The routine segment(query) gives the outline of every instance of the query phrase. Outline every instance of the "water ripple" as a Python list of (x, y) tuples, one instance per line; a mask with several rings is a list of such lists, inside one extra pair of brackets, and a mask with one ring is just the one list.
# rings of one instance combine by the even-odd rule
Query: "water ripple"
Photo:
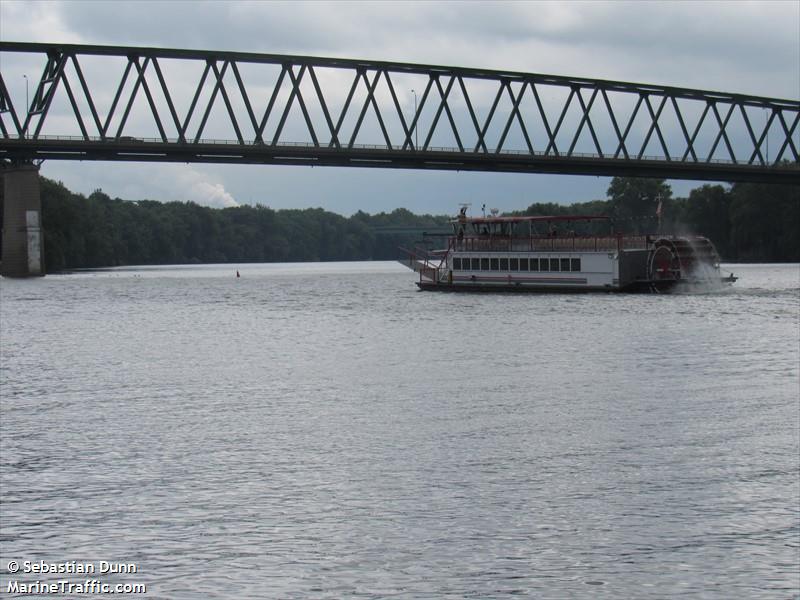
[[(800, 428), (796, 393), (800, 384), (800, 270), (795, 266), (732, 266), (740, 281), (724, 293), (663, 296), (468, 295), (416, 293), (410, 273), (389, 263), (344, 263), (329, 265), (242, 265), (239, 281), (228, 266), (109, 270), (27, 281), (0, 280), (0, 507), (0, 567), (12, 560), (136, 562), (140, 573), (115, 580), (146, 583), (153, 598), (491, 598), (517, 596), (543, 598), (789, 598), (800, 594)], [(0, 587), (11, 575), (0, 570)]]

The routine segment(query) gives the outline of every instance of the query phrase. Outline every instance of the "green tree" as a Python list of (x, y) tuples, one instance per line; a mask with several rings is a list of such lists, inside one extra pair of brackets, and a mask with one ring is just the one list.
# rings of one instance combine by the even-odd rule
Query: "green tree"
[(721, 256), (729, 258), (732, 254), (730, 243), (731, 226), (730, 209), (732, 198), (731, 192), (720, 185), (704, 185), (691, 191), (683, 212), (683, 217), (693, 232), (708, 237), (715, 245)]
[(662, 205), (662, 213), (670, 202), (672, 197), (671, 187), (662, 179), (654, 179), (623, 177), (614, 177), (611, 182), (607, 191), (611, 213), (619, 229), (630, 232), (637, 233), (654, 232), (657, 227), (657, 217), (656, 213), (660, 201)]
[(791, 186), (747, 183), (733, 184), (731, 192), (732, 198), (730, 208), (731, 234), (731, 243), (733, 250), (733, 258), (748, 261), (800, 261), (800, 186)]

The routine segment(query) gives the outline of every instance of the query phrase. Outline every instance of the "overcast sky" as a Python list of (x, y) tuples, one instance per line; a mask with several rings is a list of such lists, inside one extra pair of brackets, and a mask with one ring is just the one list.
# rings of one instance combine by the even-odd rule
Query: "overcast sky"
[[(168, 47), (311, 55), (476, 67), (669, 85), (792, 99), (800, 99), (800, 1), (645, 2), (237, 2), (101, 2), (41, 2), (2, 0), (0, 4), (0, 36), (1, 40)], [(111, 195), (127, 199), (190, 200), (213, 207), (260, 202), (276, 208), (320, 206), (346, 215), (361, 210), (372, 213), (404, 206), (416, 212), (454, 213), (459, 202), (482, 203), (505, 210), (521, 209), (534, 202), (572, 202), (604, 198), (609, 178), (596, 177), (496, 174), (306, 167), (92, 163), (47, 161), (41, 173), (85, 194), (99, 187)], [(673, 191), (682, 196), (701, 182), (674, 182)], [(8, 87), (24, 94), (24, 80), (16, 75)]]

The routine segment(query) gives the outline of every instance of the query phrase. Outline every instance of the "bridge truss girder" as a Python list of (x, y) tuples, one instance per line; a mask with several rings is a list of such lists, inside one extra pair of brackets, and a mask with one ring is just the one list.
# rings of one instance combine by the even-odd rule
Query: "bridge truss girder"
[[(0, 42), (0, 142), (0, 158), (15, 160), (54, 159), (244, 163), (611, 175), (800, 183), (800, 105), (799, 101), (601, 80), (413, 64), (227, 52)], [(17, 112), (4, 75), (11, 55), (40, 59), (42, 72), (23, 113)], [(397, 80), (414, 75), (422, 91), (409, 119), (403, 107), (409, 97)], [(163, 68), (165, 63), (196, 66), (197, 81), (182, 85)], [(253, 65), (271, 65), (273, 80), (251, 88), (243, 71)], [(102, 83), (90, 85), (81, 61), (109, 61)], [(214, 119), (224, 121), (233, 139), (208, 139), (203, 135)], [(140, 101), (151, 125), (144, 135), (133, 127), (132, 108)], [(296, 116), (301, 140), (286, 140), (290, 115)], [(66, 109), (59, 112), (52, 107), (59, 93)], [(443, 135), (451, 141), (449, 146), (436, 145)], [(330, 86), (332, 72), (340, 82)], [(365, 126), (369, 114), (375, 127)], [(59, 125), (75, 133), (66, 136)], [(335, 98), (344, 99), (337, 111)], [(179, 95), (186, 97), (181, 110)]]

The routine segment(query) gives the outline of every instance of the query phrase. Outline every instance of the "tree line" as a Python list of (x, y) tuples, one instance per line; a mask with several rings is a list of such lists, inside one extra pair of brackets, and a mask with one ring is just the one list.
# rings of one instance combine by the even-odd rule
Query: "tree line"
[(319, 208), (278, 210), (259, 205), (216, 209), (189, 202), (126, 201), (97, 190), (87, 197), (71, 192), (61, 183), (41, 178), (42, 219), (45, 263), (49, 272), (68, 269), (131, 265), (214, 263), (342, 261), (361, 260), (389, 260), (397, 258), (399, 245), (408, 244), (423, 231), (441, 229), (449, 218), (414, 214), (404, 209), (373, 215), (360, 212), (348, 218)]
[[(61, 183), (41, 177), (41, 191), (45, 262), (49, 272), (79, 268), (158, 264), (382, 260), (397, 259), (399, 246), (412, 246), (424, 231), (444, 231), (451, 216), (416, 215), (403, 208), (372, 215), (362, 212), (346, 217), (319, 208), (278, 210), (259, 205), (217, 209), (186, 202), (127, 201), (110, 197), (99, 189), (87, 197), (70, 191)], [(617, 231), (656, 233), (659, 226), (666, 232), (696, 232), (711, 238), (723, 258), (730, 261), (800, 261), (800, 187), (754, 184), (704, 185), (691, 191), (688, 198), (673, 198), (670, 186), (662, 179), (613, 178), (606, 199), (568, 205), (537, 203), (518, 213), (530, 215), (608, 214)]]
[(612, 217), (615, 230), (636, 233), (690, 233), (703, 235), (712, 240), (723, 260), (747, 262), (800, 262), (800, 186), (745, 183), (735, 183), (729, 186), (715, 185), (703, 185), (692, 190), (687, 198), (673, 198), (671, 187), (664, 180), (616, 177), (611, 181), (607, 193), (608, 199), (564, 206), (550, 203), (534, 204), (517, 214), (538, 215), (565, 215), (604, 214)]

